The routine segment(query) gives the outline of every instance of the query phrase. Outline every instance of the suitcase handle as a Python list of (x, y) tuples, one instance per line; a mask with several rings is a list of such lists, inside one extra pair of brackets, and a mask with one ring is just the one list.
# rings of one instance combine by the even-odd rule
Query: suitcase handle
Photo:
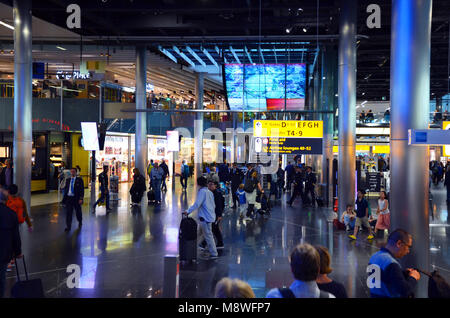
[[(28, 274), (26, 266), (25, 257), (26, 256), (22, 256), (22, 257), (24, 268), (26, 280), (26, 281), (30, 280), (28, 278)], [(14, 258), (16, 267), (17, 278), (19, 282), (21, 281), (19, 272), (17, 258)]]

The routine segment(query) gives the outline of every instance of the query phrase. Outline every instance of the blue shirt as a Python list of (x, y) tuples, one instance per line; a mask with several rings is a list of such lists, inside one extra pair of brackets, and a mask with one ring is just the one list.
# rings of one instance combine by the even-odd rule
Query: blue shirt
[(362, 218), (366, 217), (366, 209), (368, 209), (368, 203), (366, 199), (362, 198), (362, 200), (360, 201), (357, 199), (355, 203), (357, 207), (356, 210), (356, 215), (358, 218)]
[(152, 168), (150, 175), (151, 179), (157, 179), (162, 180), (164, 174), (164, 170), (161, 167), (155, 168), (156, 167)]
[[(289, 288), (294, 294), (296, 298), (320, 298), (320, 290), (317, 285), (316, 281), (310, 281), (306, 282), (298, 280), (295, 280)], [(267, 293), (266, 298), (282, 298), (282, 296), (277, 288), (273, 288)], [(329, 298), (335, 298), (335, 296), (329, 293)]]
[(236, 194), (239, 200), (239, 204), (243, 205), (244, 204), (246, 203), (246, 199), (245, 192), (244, 190), (238, 189), (236, 192)]
[(211, 223), (215, 221), (216, 217), (215, 212), (215, 205), (214, 196), (212, 192), (206, 187), (202, 187), (198, 192), (196, 201), (194, 203), (187, 211), (188, 214), (192, 213), (194, 210), (198, 209), (198, 217), (200, 218), (202, 217), (207, 223)]

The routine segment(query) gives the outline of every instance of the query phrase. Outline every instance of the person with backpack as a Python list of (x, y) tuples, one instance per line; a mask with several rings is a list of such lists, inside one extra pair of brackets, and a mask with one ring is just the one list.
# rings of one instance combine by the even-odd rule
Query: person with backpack
[(217, 172), (216, 171), (216, 167), (214, 166), (212, 166), (211, 169), (210, 175), (209, 173), (207, 180), (208, 178), (208, 182), (215, 182), (219, 183), (220, 182), (220, 178)]
[(356, 205), (356, 219), (354, 231), (353, 235), (349, 235), (349, 239), (356, 240), (356, 236), (358, 232), (360, 227), (363, 225), (368, 228), (369, 232), (369, 237), (368, 235), (367, 239), (370, 240), (374, 238), (372, 229), (368, 219), (369, 215), (369, 204), (365, 198), (364, 199), (365, 191), (363, 190), (358, 190), (357, 195), (357, 199), (355, 203)]
[(166, 179), (170, 178), (169, 177), (169, 169), (163, 157), (161, 164), (160, 163), (160, 168), (162, 168), (164, 173), (163, 174), (162, 181), (161, 190), (167, 192)]
[(30, 219), (27, 211), (27, 207), (25, 202), (18, 194), (18, 186), (15, 184), (11, 184), (6, 190), (7, 200), (5, 205), (12, 210), (17, 214), (19, 225), (24, 224), (22, 223), (27, 223), (29, 231), (32, 232), (32, 223)]
[(272, 289), (267, 293), (266, 298), (335, 298), (335, 296), (327, 292), (320, 290), (316, 282), (320, 272), (320, 256), (317, 250), (311, 245), (306, 243), (297, 245), (292, 251), (289, 258), (291, 270), (295, 280), (290, 286), (289, 288), (276, 288)]
[(293, 165), (289, 162), (288, 163), (285, 169), (285, 170), (287, 177), (287, 183), (286, 190), (290, 192), (291, 192), (291, 186), (294, 180), (295, 170)]
[(93, 212), (95, 215), (95, 210), (97, 205), (101, 202), (105, 202), (106, 200), (106, 208), (107, 212), (111, 211), (110, 206), (109, 192), (108, 181), (108, 173), (109, 167), (106, 165), (103, 166), (103, 171), (99, 174), (98, 178), (100, 186), (99, 188), (101, 193), (101, 195), (99, 199), (94, 203), (93, 208)]
[(187, 182), (190, 172), (189, 166), (187, 165), (185, 160), (182, 161), (180, 177), (180, 181), (183, 191), (186, 191), (187, 187)]
[(214, 196), (207, 186), (208, 182), (206, 178), (202, 176), (197, 179), (197, 184), (200, 188), (198, 191), (196, 200), (193, 205), (182, 213), (186, 216), (198, 209), (198, 217), (200, 222), (200, 226), (202, 231), (202, 235), (206, 241), (210, 254), (208, 259), (213, 260), (218, 258), (218, 255), (214, 238), (212, 231), (212, 223), (216, 221), (215, 208)]
[(239, 215), (240, 219), (243, 219), (244, 217), (244, 212), (247, 208), (246, 194), (244, 190), (244, 184), (240, 184), (238, 190), (236, 191), (236, 195), (238, 199), (239, 205)]
[[(246, 215), (246, 219), (251, 221), (251, 217), (254, 211), (255, 205), (260, 205), (257, 201), (258, 192), (259, 193), (264, 193), (264, 191), (258, 179), (258, 175), (257, 171), (253, 171), (250, 178), (245, 179), (244, 190), (246, 193), (246, 200), (248, 204), (247, 212)], [(260, 207), (257, 207), (256, 210), (260, 210)]]

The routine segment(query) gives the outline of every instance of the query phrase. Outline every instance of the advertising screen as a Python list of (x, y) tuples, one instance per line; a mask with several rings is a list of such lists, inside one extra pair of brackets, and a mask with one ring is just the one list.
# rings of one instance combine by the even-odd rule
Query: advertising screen
[(306, 71), (306, 64), (225, 64), (225, 82), (229, 106), (233, 110), (281, 110), (285, 108), (288, 110), (300, 110), (304, 109), (305, 95)]
[(83, 141), (83, 146), (86, 151), (97, 151), (99, 150), (99, 146), (97, 128), (97, 123), (95, 122), (81, 122), (82, 135)]

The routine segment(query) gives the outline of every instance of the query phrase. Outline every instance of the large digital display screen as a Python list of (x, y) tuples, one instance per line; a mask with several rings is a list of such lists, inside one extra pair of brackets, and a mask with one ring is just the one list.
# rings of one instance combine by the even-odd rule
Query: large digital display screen
[(98, 140), (97, 123), (95, 122), (81, 122), (82, 135), (83, 141), (83, 146), (84, 150), (89, 151), (99, 151), (99, 144)]
[(233, 110), (281, 110), (286, 108), (286, 110), (304, 110), (305, 96), (306, 70), (306, 64), (303, 63), (299, 64), (225, 64), (224, 69), (225, 82), (229, 107)]

